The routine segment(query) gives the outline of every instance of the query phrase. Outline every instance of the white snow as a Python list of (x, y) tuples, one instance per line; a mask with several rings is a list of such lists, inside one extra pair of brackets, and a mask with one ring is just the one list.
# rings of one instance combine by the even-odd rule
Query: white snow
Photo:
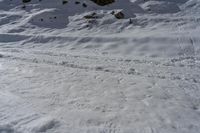
[[(42, 132), (51, 133), (200, 133), (200, 127), (200, 36), (200, 0), (127, 0), (126, 2), (122, 0), (116, 0), (116, 2), (107, 6), (99, 6), (89, 0), (74, 0), (68, 0), (68, 3), (63, 5), (61, 0), (41, 0), (43, 1), (33, 0), (24, 6), (20, 0), (0, 0), (0, 133), (38, 133)], [(125, 14), (125, 19), (116, 19), (112, 12), (116, 13), (121, 11)], [(86, 16), (91, 16), (95, 18), (87, 19)], [(88, 7), (82, 7), (84, 2)], [(75, 4), (76, 1), (81, 3)]]

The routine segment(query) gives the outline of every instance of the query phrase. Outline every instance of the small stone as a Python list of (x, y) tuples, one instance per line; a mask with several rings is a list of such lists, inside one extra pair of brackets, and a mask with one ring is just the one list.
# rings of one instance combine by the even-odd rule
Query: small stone
[(114, 16), (118, 19), (124, 19), (125, 17), (125, 16), (121, 11), (114, 14)]

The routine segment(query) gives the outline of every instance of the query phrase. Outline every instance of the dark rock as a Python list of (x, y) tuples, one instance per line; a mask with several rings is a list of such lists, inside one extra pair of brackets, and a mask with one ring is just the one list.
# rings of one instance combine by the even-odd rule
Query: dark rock
[(32, 1), (31, 0), (22, 0), (23, 3), (27, 3)]
[(125, 16), (121, 11), (114, 14), (114, 16), (118, 19), (124, 19), (125, 17)]
[(90, 0), (97, 4), (101, 6), (104, 6), (115, 2), (115, 0)]

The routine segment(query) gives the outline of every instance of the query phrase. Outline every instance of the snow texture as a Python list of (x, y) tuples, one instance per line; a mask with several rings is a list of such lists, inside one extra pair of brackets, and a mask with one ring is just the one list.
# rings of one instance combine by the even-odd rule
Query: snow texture
[[(23, 3), (19, 0), (0, 0), (0, 133), (38, 133), (42, 132), (51, 133), (200, 133), (200, 53), (200, 0), (126, 0), (116, 0), (115, 3), (104, 6), (100, 6), (89, 0), (68, 0), (67, 4), (60, 0), (33, 0), (27, 3)], [(116, 14), (120, 12), (125, 16), (121, 19), (117, 19)]]

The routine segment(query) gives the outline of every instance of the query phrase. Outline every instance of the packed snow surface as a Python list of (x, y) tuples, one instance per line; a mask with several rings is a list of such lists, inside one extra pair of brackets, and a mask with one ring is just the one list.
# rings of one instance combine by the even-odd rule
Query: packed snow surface
[(68, 0), (68, 2), (61, 0), (33, 0), (25, 4), (20, 0), (0, 0), (0, 133), (38, 133), (42, 132), (51, 133), (200, 133), (200, 53), (200, 0), (117, 0), (113, 3), (105, 6), (100, 6), (89, 0)]

